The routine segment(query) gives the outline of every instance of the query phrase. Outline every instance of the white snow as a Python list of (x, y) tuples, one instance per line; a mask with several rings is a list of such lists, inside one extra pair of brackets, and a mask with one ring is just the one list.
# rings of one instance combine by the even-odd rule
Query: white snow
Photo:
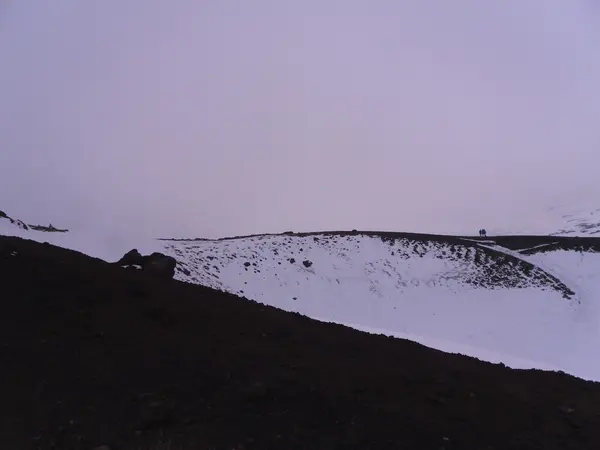
[(525, 257), (535, 263), (541, 263), (568, 277), (577, 288), (582, 303), (577, 309), (572, 326), (572, 341), (569, 352), (563, 356), (562, 365), (564, 371), (586, 379), (600, 380), (600, 359), (598, 355), (598, 348), (600, 344), (600, 254), (594, 253), (558, 250), (551, 252), (532, 255)]
[(551, 233), (559, 235), (580, 236), (593, 236), (600, 237), (600, 209), (598, 205), (597, 197), (589, 192), (582, 192), (578, 195), (572, 195), (564, 199), (560, 202), (555, 202), (551, 207), (547, 208), (547, 223), (557, 223)]
[[(443, 248), (418, 244), (415, 255), (413, 245), (400, 241), (391, 246), (377, 238), (358, 236), (319, 238), (316, 243), (313, 237), (277, 236), (221, 241), (166, 242), (166, 251), (181, 260), (191, 275), (177, 274), (178, 278), (234, 292), (255, 300), (322, 320), (345, 324), (361, 330), (385, 330), (384, 334), (404, 337), (441, 350), (462, 353), (520, 368), (560, 369), (575, 372), (571, 355), (581, 340), (579, 296), (568, 301), (557, 292), (536, 287), (485, 289), (463, 283), (465, 276), (474, 273), (486, 264), (475, 265), (470, 259), (451, 261)], [(309, 268), (303, 266), (303, 259), (313, 263)], [(287, 258), (296, 258), (295, 264), (290, 263)], [(467, 249), (456, 248), (464, 254)]]
[[(593, 189), (587, 189), (578, 193), (567, 190), (562, 197), (554, 198), (551, 204), (531, 208), (518, 214), (504, 218), (502, 226), (492, 226), (495, 224), (481, 224), (487, 228), (488, 235), (548, 235), (580, 237), (600, 237), (600, 208), (598, 204), (598, 198)], [(467, 230), (468, 235), (476, 230)]]
[(526, 256), (499, 247), (490, 242), (481, 244), (531, 262), (561, 279), (576, 295), (569, 300), (554, 288), (537, 284), (534, 276), (521, 273), (514, 268), (519, 287), (507, 285), (477, 286), (464, 280), (485, 278), (487, 271), (495, 270), (494, 261), (480, 260), (472, 241), (452, 249), (446, 245), (398, 240), (391, 244), (370, 236), (290, 236), (274, 235), (225, 240), (163, 241), (97, 233), (52, 233), (23, 230), (0, 218), (0, 233), (53, 244), (78, 251), (109, 261), (115, 261), (135, 247), (143, 254), (159, 251), (175, 256), (184, 272), (178, 272), (175, 278), (225, 290), (289, 311), (295, 311), (323, 321), (341, 323), (366, 332), (385, 334), (412, 340), (433, 348), (454, 353), (460, 353), (518, 368), (561, 370), (586, 379), (600, 380), (600, 358), (596, 357), (600, 332), (600, 254), (558, 251)]

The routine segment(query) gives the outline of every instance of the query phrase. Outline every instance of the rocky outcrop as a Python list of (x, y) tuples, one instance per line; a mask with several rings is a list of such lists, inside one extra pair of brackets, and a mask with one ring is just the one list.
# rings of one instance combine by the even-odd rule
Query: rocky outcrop
[(144, 261), (142, 256), (137, 249), (132, 249), (123, 256), (117, 263), (118, 265), (125, 266), (142, 266)]
[(115, 264), (128, 268), (132, 267), (146, 271), (155, 276), (160, 278), (171, 279), (174, 275), (177, 262), (176, 262), (175, 258), (156, 252), (143, 257), (137, 249), (133, 249), (127, 253)]
[(18, 219), (14, 219), (9, 216), (3, 211), (0, 210), (0, 218), (2, 219), (6, 219), (12, 224), (19, 228), (24, 230), (28, 230), (29, 228), (27, 224), (26, 224), (22, 221)]
[(49, 226), (37, 225), (29, 224), (30, 228), (36, 231), (51, 232), (61, 233), (65, 233), (69, 231), (68, 229), (61, 229), (57, 228), (51, 224), (47, 225)]
[(175, 274), (176, 262), (175, 258), (160, 253), (156, 252), (143, 258), (142, 269), (147, 271), (152, 274), (160, 277), (169, 278), (173, 278), (174, 274)]

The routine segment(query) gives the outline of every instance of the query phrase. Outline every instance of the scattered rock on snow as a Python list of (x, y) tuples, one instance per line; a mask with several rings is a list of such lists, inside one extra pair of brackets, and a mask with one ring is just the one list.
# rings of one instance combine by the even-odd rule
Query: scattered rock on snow
[(22, 221), (18, 219), (14, 219), (8, 216), (4, 215), (5, 216), (0, 216), (0, 217), (8, 219), (12, 224), (23, 230), (29, 230), (29, 228), (27, 224), (26, 224)]

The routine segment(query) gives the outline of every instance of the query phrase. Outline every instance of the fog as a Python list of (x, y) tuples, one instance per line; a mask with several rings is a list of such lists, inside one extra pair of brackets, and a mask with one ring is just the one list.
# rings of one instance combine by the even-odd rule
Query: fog
[(0, 4), (0, 209), (23, 220), (79, 229), (98, 227), (157, 236), (209, 237), (292, 230), (361, 229), (438, 232), (460, 232), (509, 227), (544, 220), (543, 209), (572, 195), (600, 195), (597, 179), (600, 100), (600, 7), (592, 0), (507, 0), (487, 3), (479, 0), (363, 1), (350, 0), (254, 1), (179, 0), (29, 1), (6, 0)]

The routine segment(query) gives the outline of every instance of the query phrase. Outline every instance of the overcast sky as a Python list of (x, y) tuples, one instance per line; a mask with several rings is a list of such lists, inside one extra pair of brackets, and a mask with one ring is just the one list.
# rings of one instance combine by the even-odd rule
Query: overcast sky
[(0, 3), (0, 209), (25, 220), (79, 228), (94, 226), (128, 228), (159, 236), (218, 236), (260, 232), (355, 228), (438, 232), (502, 228), (533, 217), (556, 198), (597, 187), (600, 155), (600, 8), (595, 0), (368, 0), (101, 0), (5, 0)]

